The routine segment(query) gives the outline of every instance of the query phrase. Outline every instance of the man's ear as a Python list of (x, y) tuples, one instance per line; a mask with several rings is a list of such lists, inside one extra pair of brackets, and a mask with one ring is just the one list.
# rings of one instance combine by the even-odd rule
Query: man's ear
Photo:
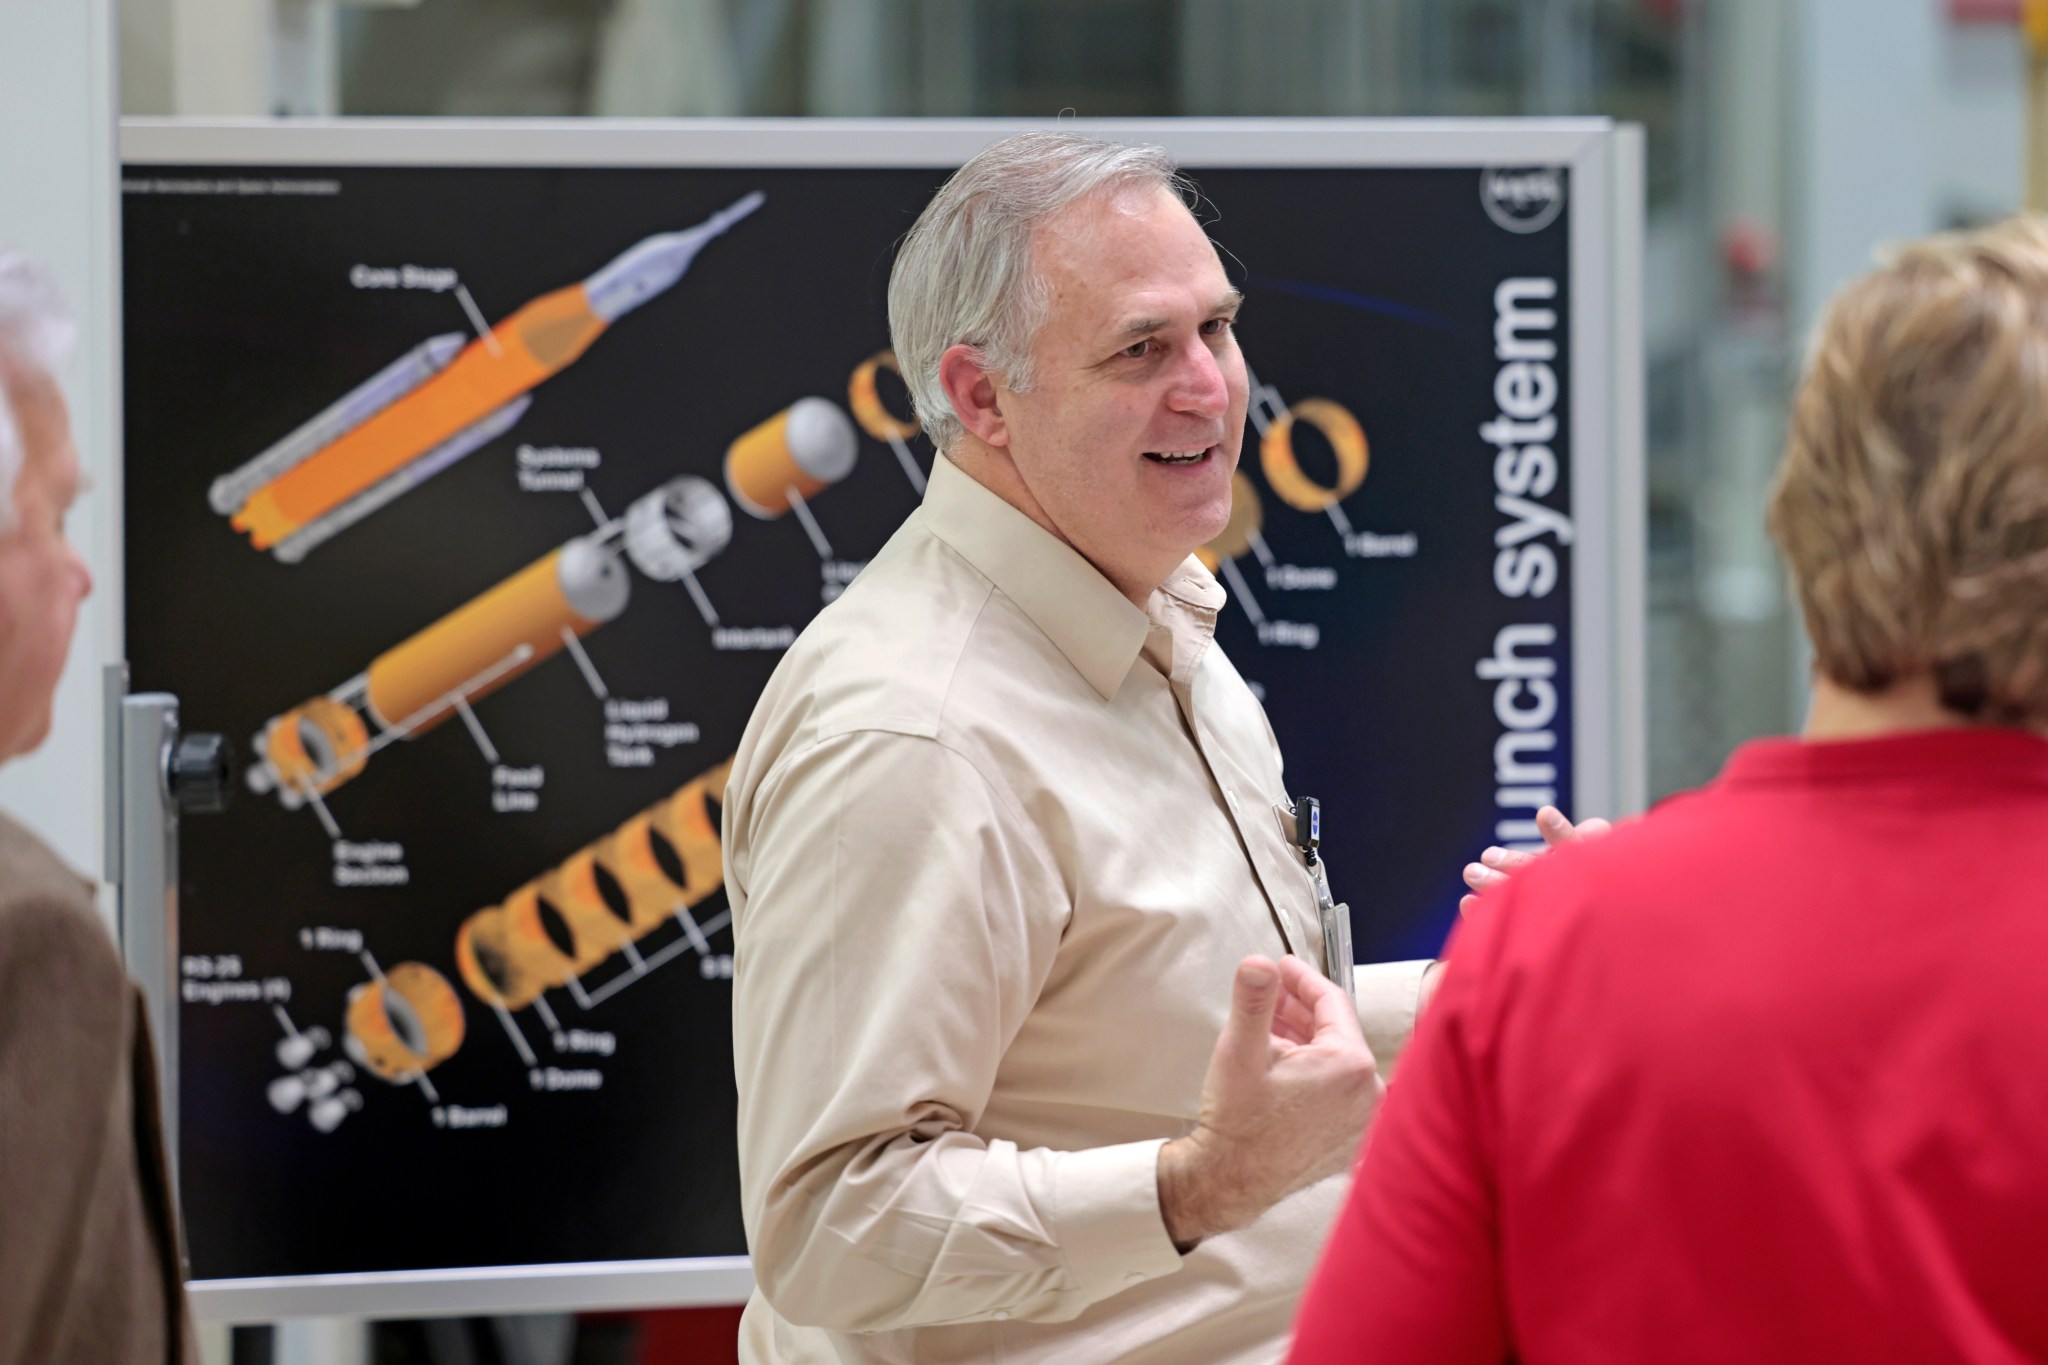
[(1000, 406), (996, 382), (984, 368), (982, 355), (976, 347), (957, 343), (942, 354), (938, 369), (940, 382), (950, 401), (956, 416), (966, 430), (991, 447), (1006, 448), (1008, 441), (1007, 423)]

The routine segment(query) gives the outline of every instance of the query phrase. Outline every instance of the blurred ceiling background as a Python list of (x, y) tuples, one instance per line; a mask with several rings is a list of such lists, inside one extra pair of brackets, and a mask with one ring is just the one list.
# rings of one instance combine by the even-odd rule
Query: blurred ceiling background
[(1329, 115), (1430, 116), (1602, 114), (1643, 124), (1648, 133), (1647, 338), (1651, 617), (1647, 637), (1652, 795), (1703, 782), (1740, 739), (1796, 727), (1804, 691), (1801, 640), (1761, 520), (1803, 335), (1829, 291), (1867, 263), (1879, 242), (2011, 212), (2022, 201), (2027, 60), (2016, 0), (410, 0), (122, 0), (123, 102), (127, 113), (459, 116), (1020, 116)]

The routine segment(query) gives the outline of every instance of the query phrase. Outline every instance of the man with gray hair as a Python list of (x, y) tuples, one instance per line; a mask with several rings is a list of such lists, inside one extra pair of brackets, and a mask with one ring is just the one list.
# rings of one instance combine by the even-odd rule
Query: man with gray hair
[[(0, 1365), (125, 1365), (198, 1359), (185, 1312), (180, 1245), (161, 1137), (153, 1052), (141, 998), (95, 909), (91, 886), (19, 824), (0, 815)], [(0, 763), (37, 748), (49, 730), (53, 700), (81, 603), (92, 586), (84, 563), (65, 539), (64, 519), (82, 484), (57, 373), (72, 333), (46, 276), (24, 257), (0, 246)]]
[(1428, 963), (1361, 968), (1354, 1000), (1326, 977), (1317, 877), (1297, 853), (1276, 743), (1259, 704), (1212, 638), (1224, 593), (1192, 553), (1224, 527), (1246, 414), (1248, 375), (1231, 328), (1240, 302), (1163, 151), (1040, 131), (996, 142), (944, 185), (903, 242), (888, 291), (892, 337), (920, 419), (942, 451), (922, 506), (788, 653), (755, 710), (733, 766), (723, 823), (736, 942), (735, 1023), (743, 1210), (759, 1289), (742, 1322), (742, 1359), (753, 1365), (979, 1361), (1190, 1365), (1278, 1360), (1302, 1284), (1345, 1192), (1342, 1175), (1384, 1090), (1379, 1075), (1412, 1028)]

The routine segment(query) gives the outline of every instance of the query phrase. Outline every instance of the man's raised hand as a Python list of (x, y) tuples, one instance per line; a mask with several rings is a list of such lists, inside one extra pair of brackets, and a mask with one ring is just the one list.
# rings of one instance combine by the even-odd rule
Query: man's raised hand
[(1165, 1145), (1158, 1161), (1160, 1197), (1170, 1236), (1181, 1247), (1248, 1224), (1289, 1193), (1346, 1168), (1385, 1091), (1359, 1027), (1354, 1001), (1298, 958), (1249, 957), (1236, 968), (1230, 1014), (1210, 1060), (1196, 1130)]

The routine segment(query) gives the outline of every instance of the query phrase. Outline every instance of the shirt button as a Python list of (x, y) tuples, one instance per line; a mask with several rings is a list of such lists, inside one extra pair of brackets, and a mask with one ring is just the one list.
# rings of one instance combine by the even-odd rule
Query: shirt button
[(1134, 1285), (1143, 1281), (1146, 1277), (1140, 1272), (1132, 1272), (1126, 1275), (1126, 1285)]
[(994, 1319), (998, 1321), (1005, 1321), (1009, 1320), (1011, 1315), (1007, 1311), (999, 1310), (993, 1314)]

